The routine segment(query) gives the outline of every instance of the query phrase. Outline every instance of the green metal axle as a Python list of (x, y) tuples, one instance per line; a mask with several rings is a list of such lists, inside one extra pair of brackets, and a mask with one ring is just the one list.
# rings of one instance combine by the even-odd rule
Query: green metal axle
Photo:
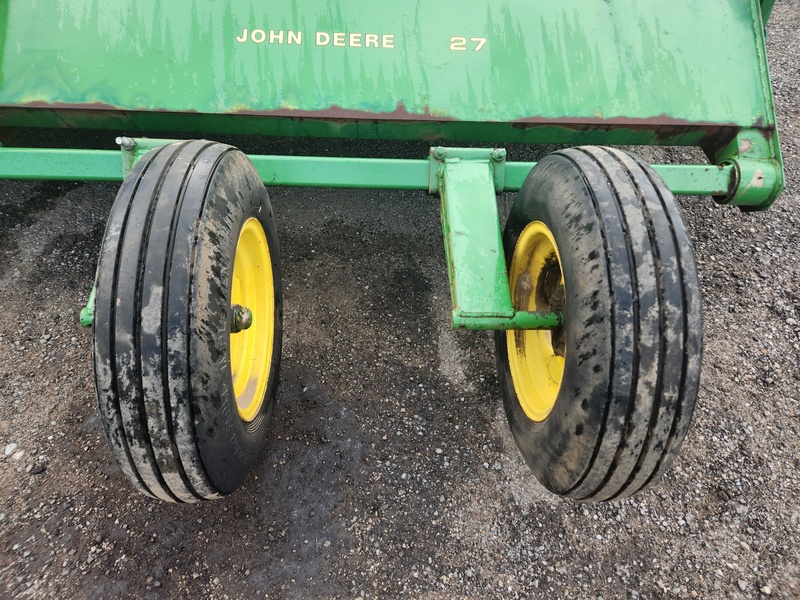
[(564, 317), (561, 311), (553, 312), (530, 312), (518, 311), (511, 317), (499, 317), (495, 316), (475, 317), (463, 322), (453, 323), (454, 328), (461, 328), (469, 330), (545, 330), (558, 329), (564, 325)]
[[(266, 186), (274, 186), (429, 190), (430, 160), (249, 155)], [(0, 179), (82, 180), (87, 181), (123, 181), (125, 171), (118, 151), (107, 150), (16, 148), (0, 148)], [(725, 196), (729, 193), (735, 172), (734, 165), (677, 165), (657, 164), (653, 166), (674, 194)], [(536, 163), (532, 162), (506, 162), (503, 192), (518, 191), (527, 175)], [(142, 151), (167, 142), (167, 140), (146, 140), (136, 139), (136, 160), (142, 156)], [(124, 160), (126, 169), (132, 167), (131, 159), (127, 156)]]

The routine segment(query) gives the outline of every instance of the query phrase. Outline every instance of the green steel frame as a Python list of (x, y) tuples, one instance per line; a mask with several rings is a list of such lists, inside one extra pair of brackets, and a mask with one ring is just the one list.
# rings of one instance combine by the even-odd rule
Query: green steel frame
[[(535, 162), (506, 162), (507, 150), (500, 148), (449, 148), (439, 146), (430, 148), (428, 160), (310, 157), (253, 155), (249, 156), (266, 185), (348, 188), (417, 189), (439, 194), (452, 303), (452, 327), (478, 330), (559, 328), (563, 321), (561, 314), (517, 312), (512, 307), (501, 239), (496, 197), (499, 192), (518, 191)], [(148, 151), (177, 140), (119, 137), (117, 141), (123, 151), (58, 149), (0, 148), (0, 178), (112, 181), (120, 181)], [(766, 161), (739, 157), (719, 165), (653, 165), (675, 194), (712, 195), (747, 208), (760, 208), (780, 191), (782, 181)], [(94, 289), (80, 315), (83, 326), (92, 325)], [(745, 156), (747, 151), (762, 152), (766, 149), (737, 138), (734, 150)]]
[[(282, 186), (429, 190), (430, 161), (426, 159), (333, 158), (327, 157), (267, 155), (249, 155), (266, 186)], [(82, 180), (87, 181), (122, 181), (124, 177), (123, 161), (119, 151), (107, 150), (37, 148), (6, 148), (0, 148), (0, 179)], [(655, 164), (654, 168), (675, 194), (726, 196), (735, 182), (735, 166)], [(535, 162), (507, 162), (503, 191), (517, 191)], [(136, 139), (137, 158), (151, 148), (168, 140)]]

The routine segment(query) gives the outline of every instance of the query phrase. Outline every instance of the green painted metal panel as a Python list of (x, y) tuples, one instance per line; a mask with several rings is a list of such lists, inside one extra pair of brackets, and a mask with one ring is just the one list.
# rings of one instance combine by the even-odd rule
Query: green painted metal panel
[(445, 140), (495, 145), (499, 143), (525, 143), (583, 145), (645, 145), (649, 144), (716, 147), (731, 140), (735, 134), (728, 126), (686, 127), (634, 124), (626, 126), (599, 123), (534, 125), (522, 127), (517, 123), (447, 121), (410, 121), (335, 119), (326, 120), (316, 119), (216, 114), (122, 111), (113, 110), (20, 108), (0, 106), (0, 126), (29, 127), (59, 127), (112, 130), (117, 133), (167, 132), (187, 137), (210, 137), (228, 134), (393, 140), (419, 139), (437, 143)]
[[(754, 126), (769, 128), (774, 123), (764, 53), (759, 0), (674, 1), (652, 0), (565, 0), (555, 3), (507, 0), (470, 4), (467, 11), (460, 0), (382, 3), (359, 0), (335, 4), (326, 0), (196, 1), (190, 4), (164, 0), (20, 0), (3, 2), (0, 12), (0, 124), (69, 124), (78, 110), (80, 126), (119, 127), (120, 120), (136, 126), (140, 114), (151, 115), (142, 121), (162, 129), (202, 128), (206, 122), (221, 130), (259, 129), (261, 120), (269, 117), (271, 132), (308, 134), (307, 118), (336, 122), (349, 137), (379, 137), (368, 122), (417, 122), (417, 127), (390, 129), (390, 137), (447, 137), (453, 128), (464, 139), (473, 130), (459, 130), (454, 123), (514, 125), (475, 133), (487, 138), (496, 130), (496, 140), (526, 139), (525, 129), (549, 126), (548, 141), (613, 126), (651, 131), (648, 141), (675, 143), (677, 133), (697, 128), (706, 136), (678, 139), (692, 144), (727, 135), (724, 129)], [(253, 118), (224, 120), (220, 116)]]

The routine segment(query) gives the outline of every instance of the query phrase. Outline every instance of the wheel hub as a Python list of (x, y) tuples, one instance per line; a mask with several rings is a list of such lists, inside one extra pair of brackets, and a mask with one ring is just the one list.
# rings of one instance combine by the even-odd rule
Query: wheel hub
[[(510, 331), (506, 334), (510, 370), (519, 402), (527, 417), (536, 422), (543, 422), (553, 410), (563, 379), (566, 339), (564, 326), (554, 330), (524, 330)], [(566, 316), (566, 300), (563, 275), (555, 239), (547, 226), (539, 221), (533, 221), (526, 226), (516, 244), (509, 274), (513, 306), (516, 311), (559, 311)]]
[(231, 324), (230, 347), (231, 370), (234, 394), (240, 419), (249, 423), (256, 419), (263, 403), (268, 383), (274, 332), (272, 325), (274, 308), (272, 273), (268, 243), (263, 229), (258, 219), (251, 217), (245, 221), (240, 233), (236, 251), (231, 292)]

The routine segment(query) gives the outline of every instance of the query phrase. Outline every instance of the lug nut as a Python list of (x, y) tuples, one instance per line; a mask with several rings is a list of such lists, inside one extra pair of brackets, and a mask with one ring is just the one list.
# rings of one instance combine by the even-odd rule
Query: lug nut
[(252, 325), (253, 319), (252, 311), (248, 308), (240, 305), (232, 305), (231, 310), (231, 316), (230, 333), (237, 333), (247, 329)]

